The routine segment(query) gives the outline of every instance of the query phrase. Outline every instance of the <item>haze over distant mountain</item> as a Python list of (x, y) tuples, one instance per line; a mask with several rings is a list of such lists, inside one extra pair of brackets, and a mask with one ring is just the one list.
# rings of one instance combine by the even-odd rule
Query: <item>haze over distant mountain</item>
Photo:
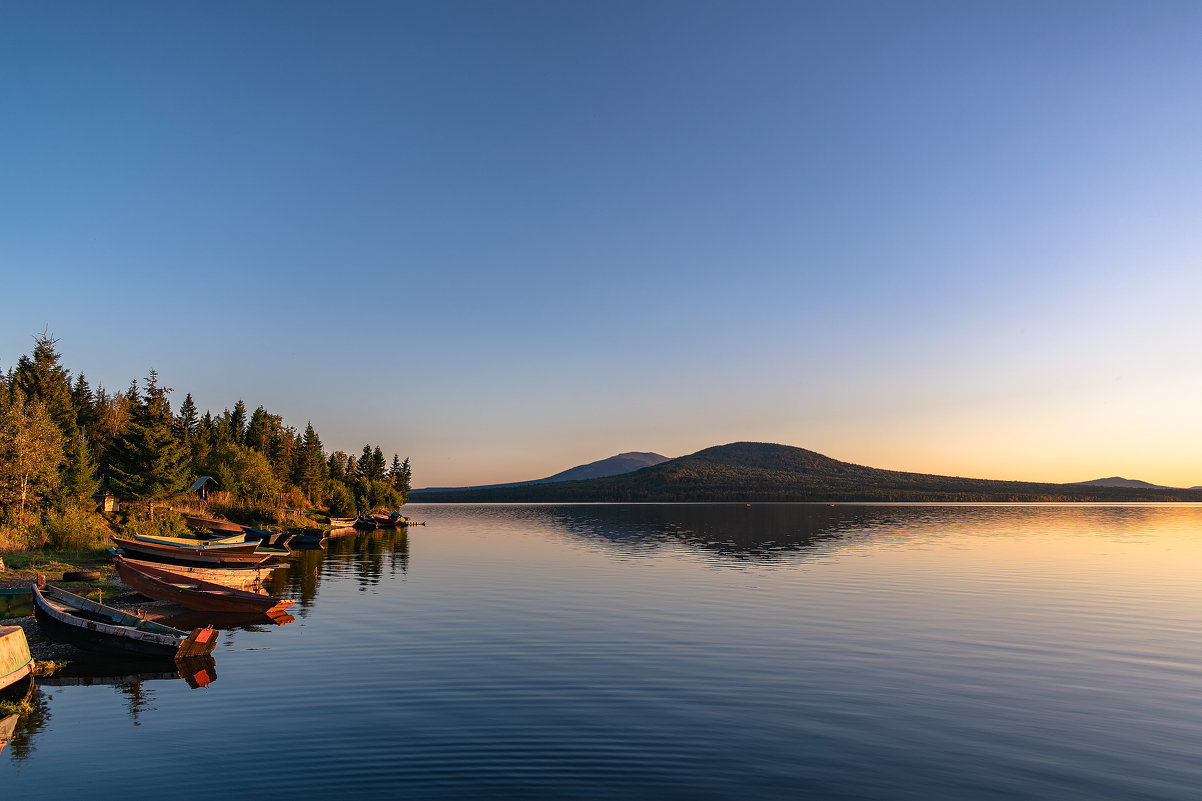
[(1108, 486), (988, 480), (883, 470), (840, 461), (805, 449), (770, 443), (739, 442), (715, 447), (622, 474), (584, 480), (552, 480), (449, 491), (427, 490), (414, 499), (426, 502), (569, 502), (786, 501), (869, 501), (892, 502), (929, 501), (1202, 501), (1202, 492), (1151, 486)]
[(1077, 482), (1072, 483), (1076, 486), (1122, 487), (1123, 488), (1146, 488), (1171, 489), (1163, 485), (1157, 485), (1139, 480), (1133, 480), (1115, 476), (1107, 478), (1101, 478), (1089, 481)]
[(653, 452), (626, 452), (604, 459), (570, 468), (545, 478), (522, 482), (455, 488), (428, 488), (412, 490), (410, 495), (418, 495), (431, 492), (451, 492), (524, 486), (548, 483), (602, 478), (627, 473), (667, 461), (669, 458)]

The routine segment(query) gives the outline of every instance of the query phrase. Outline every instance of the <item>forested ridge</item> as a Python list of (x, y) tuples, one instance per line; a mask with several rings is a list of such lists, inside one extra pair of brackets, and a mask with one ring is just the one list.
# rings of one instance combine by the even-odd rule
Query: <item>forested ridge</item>
[(311, 420), (302, 432), (260, 405), (250, 412), (242, 399), (217, 414), (199, 410), (188, 392), (174, 411), (170, 399), (173, 389), (162, 385), (155, 370), (118, 393), (99, 386), (93, 391), (83, 372), (73, 375), (62, 363), (56, 340), (46, 333), (36, 337), (32, 354), (22, 356), (0, 379), (0, 550), (22, 550), (44, 546), (61, 547), (97, 539), (97, 522), (89, 517), (97, 493), (110, 490), (125, 506), (136, 504), (148, 510), (153, 502), (188, 501), (190, 485), (200, 476), (210, 476), (216, 485), (208, 503), (231, 518), (280, 522), (282, 510), (322, 509), (337, 517), (406, 503), (411, 479), (410, 461), (394, 453), (390, 463), (379, 445), (365, 444), (360, 454), (327, 453)]
[(776, 444), (743, 442), (710, 448), (629, 473), (598, 479), (489, 489), (422, 493), (422, 502), (766, 502), (871, 501), (875, 502), (1124, 501), (1202, 501), (1202, 491), (1146, 488), (1124, 488), (964, 478), (884, 470), (842, 462), (805, 449)]

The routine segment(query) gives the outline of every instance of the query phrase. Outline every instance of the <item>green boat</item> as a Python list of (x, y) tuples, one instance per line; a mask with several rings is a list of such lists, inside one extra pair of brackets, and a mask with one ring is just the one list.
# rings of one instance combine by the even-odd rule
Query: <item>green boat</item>
[(14, 685), (32, 672), (33, 661), (24, 631), (20, 626), (0, 626), (0, 692)]

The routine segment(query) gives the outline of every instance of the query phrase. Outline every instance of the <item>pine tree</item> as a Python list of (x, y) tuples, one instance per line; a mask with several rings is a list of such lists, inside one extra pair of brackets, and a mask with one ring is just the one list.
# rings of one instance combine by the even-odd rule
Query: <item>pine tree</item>
[(232, 440), (236, 443), (241, 444), (245, 441), (247, 417), (245, 404), (240, 398), (236, 403), (232, 412), (229, 418), (229, 432)]
[(381, 482), (385, 480), (385, 473), (387, 465), (382, 451), (380, 447), (376, 446), (371, 455), (369, 476), (372, 481), (377, 481)]
[(293, 473), (293, 480), (305, 493), (311, 504), (315, 493), (319, 495), (323, 491), (326, 472), (326, 462), (321, 442), (310, 421), (307, 426), (298, 453)]
[(404, 505), (408, 500), (411, 487), (411, 470), (410, 461), (408, 457), (403, 461), (400, 468), (398, 477), (394, 484), (394, 488), (400, 497), (400, 505)]
[(181, 404), (176, 417), (176, 428), (178, 438), (184, 442), (188, 442), (198, 435), (199, 423), (198, 410), (189, 392)]
[(283, 427), (282, 417), (268, 413), (263, 406), (259, 406), (251, 415), (244, 438), (244, 444), (266, 454), (270, 451), (272, 440)]
[(130, 423), (126, 431), (116, 442), (113, 449), (114, 460), (108, 469), (108, 480), (118, 495), (135, 499), (150, 499), (183, 490), (188, 474), (187, 453), (174, 436), (174, 421), (167, 396), (171, 389), (158, 385), (156, 372), (152, 369), (146, 381), (144, 401), (134, 408)]
[(75, 410), (78, 427), (88, 432), (96, 425), (98, 418), (96, 399), (83, 373), (80, 373), (71, 390), (72, 403)]
[(40, 401), (64, 436), (70, 436), (78, 424), (75, 406), (72, 396), (70, 373), (59, 363), (61, 358), (55, 347), (58, 341), (45, 333), (36, 337), (32, 356), (22, 356), (18, 361), (12, 385), (18, 391), (22, 392), (27, 400)]
[(370, 444), (365, 444), (358, 460), (356, 474), (361, 477), (365, 477), (370, 479), (371, 475), (372, 461), (372, 450)]
[(97, 463), (86, 438), (80, 430), (76, 429), (74, 434), (65, 444), (65, 458), (62, 471), (62, 487), (66, 493), (79, 499), (84, 499), (96, 493), (100, 485), (97, 475)]
[(327, 464), (327, 473), (330, 480), (346, 481), (346, 467), (347, 455), (341, 451), (335, 451), (329, 457)]

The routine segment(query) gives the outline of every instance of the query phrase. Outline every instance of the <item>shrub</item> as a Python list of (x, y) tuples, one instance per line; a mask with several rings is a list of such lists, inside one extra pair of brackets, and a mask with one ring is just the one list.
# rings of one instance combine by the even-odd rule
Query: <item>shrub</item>
[(74, 506), (70, 506), (60, 511), (52, 511), (47, 513), (44, 518), (45, 539), (51, 548), (62, 551), (81, 551), (105, 547), (109, 531), (95, 515)]

